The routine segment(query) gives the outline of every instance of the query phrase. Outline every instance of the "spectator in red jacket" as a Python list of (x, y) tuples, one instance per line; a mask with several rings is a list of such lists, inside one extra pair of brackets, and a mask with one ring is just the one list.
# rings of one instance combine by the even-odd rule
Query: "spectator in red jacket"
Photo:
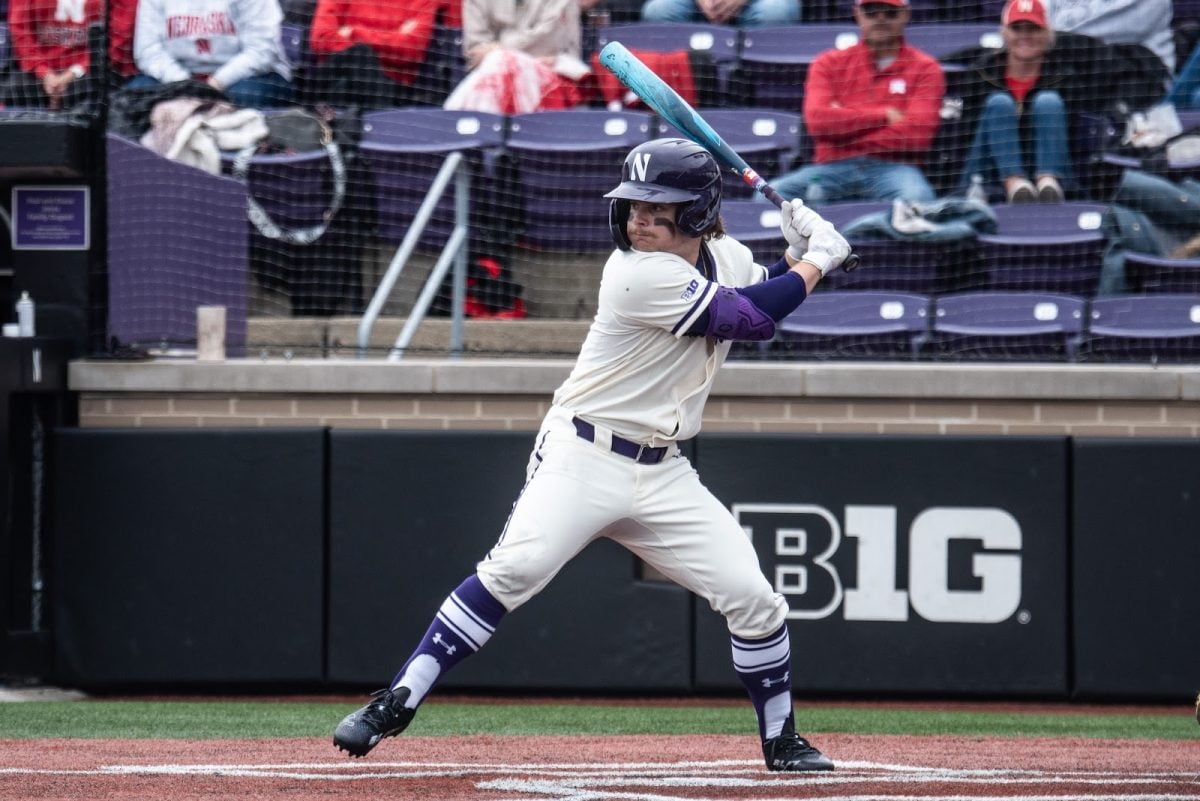
[(98, 85), (90, 73), (90, 59), (87, 44), (89, 24), (104, 22), (104, 0), (10, 0), (8, 14), (10, 35), (15, 68), (0, 89), (0, 103), (6, 106), (25, 106), (58, 110), (72, 108), (84, 101), (98, 98)]
[(939, 114), (945, 87), (944, 76), (936, 59), (905, 43), (904, 32), (911, 15), (907, 0), (857, 0), (853, 13), (860, 30), (861, 41), (846, 49), (825, 51), (813, 61), (806, 80), (803, 114), (808, 133), (815, 143), (813, 163), (771, 182), (786, 199), (799, 197), (812, 204), (845, 200), (932, 200), (936, 195), (921, 169), (940, 123)]
[(109, 15), (108, 24), (108, 54), (109, 70), (116, 83), (120, 84), (137, 74), (138, 70), (133, 56), (133, 44), (137, 7), (137, 0), (108, 0)]
[(392, 0), (382, 3), (371, 0), (318, 0), (310, 35), (311, 48), (320, 60), (312, 77), (314, 101), (340, 106), (384, 107), (407, 105), (413, 101), (412, 88), (429, 47), (440, 4), (426, 0)]

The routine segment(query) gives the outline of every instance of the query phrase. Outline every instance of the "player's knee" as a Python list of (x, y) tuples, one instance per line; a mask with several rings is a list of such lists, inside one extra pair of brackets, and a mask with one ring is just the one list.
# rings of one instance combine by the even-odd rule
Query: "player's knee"
[(746, 639), (758, 639), (768, 636), (779, 629), (786, 619), (788, 606), (783, 596), (772, 591), (768, 587), (766, 592), (759, 591), (744, 598), (724, 611), (730, 634)]

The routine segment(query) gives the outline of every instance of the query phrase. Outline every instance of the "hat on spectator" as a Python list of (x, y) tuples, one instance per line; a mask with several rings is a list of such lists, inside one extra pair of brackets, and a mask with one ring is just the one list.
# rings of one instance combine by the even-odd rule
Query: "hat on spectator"
[(1045, 8), (1041, 0), (1009, 0), (1002, 12), (1001, 23), (1006, 26), (1022, 21), (1031, 23), (1041, 28), (1049, 28)]
[(909, 4), (909, 0), (856, 0), (855, 6), (870, 5), (887, 5), (903, 7), (907, 7)]

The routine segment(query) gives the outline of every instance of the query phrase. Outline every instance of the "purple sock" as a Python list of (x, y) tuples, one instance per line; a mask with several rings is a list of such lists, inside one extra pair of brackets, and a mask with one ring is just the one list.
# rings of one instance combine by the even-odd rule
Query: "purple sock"
[(490, 638), (506, 610), (484, 587), (476, 575), (472, 575), (461, 583), (444, 601), (421, 642), (392, 682), (392, 689), (402, 686), (409, 688), (410, 692), (406, 707), (415, 709), (441, 676), (469, 655), (479, 650)]
[(763, 639), (750, 640), (731, 635), (732, 651), (734, 667), (747, 690), (757, 714), (761, 738), (765, 740), (778, 736), (792, 716), (792, 706), (790, 672), (790, 643), (786, 623), (780, 629)]

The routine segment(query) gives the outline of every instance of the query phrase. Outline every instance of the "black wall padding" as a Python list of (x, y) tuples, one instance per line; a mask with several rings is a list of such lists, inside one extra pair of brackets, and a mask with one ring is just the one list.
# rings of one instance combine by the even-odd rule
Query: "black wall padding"
[(1077, 439), (1074, 443), (1073, 604), (1076, 696), (1082, 698), (1120, 698), (1189, 701), (1200, 688), (1200, 443), (1190, 441), (1111, 440)]
[(322, 680), (325, 430), (62, 430), (56, 432), (57, 458), (54, 561), (57, 680), (77, 687), (144, 683), (315, 682)]
[[(787, 595), (792, 611), (811, 616), (790, 621), (794, 686), (801, 691), (835, 693), (1019, 694), (1058, 697), (1067, 694), (1067, 466), (1067, 441), (1063, 438), (1022, 438), (757, 436), (712, 434), (697, 439), (698, 469), (706, 485), (729, 507), (739, 506), (739, 519), (749, 529), (767, 577), (794, 590)], [(698, 688), (740, 687), (730, 664), (728, 635), (723, 620), (698, 602), (695, 668)], [(851, 590), (893, 591), (867, 605), (871, 616), (853, 612), (848, 595)], [(832, 547), (826, 567), (813, 561)], [(883, 576), (859, 585), (859, 574)], [(916, 559), (910, 558), (912, 541), (920, 541)]]
[[(416, 646), (444, 598), (468, 575), (497, 539), (522, 485), (534, 437), (531, 433), (361, 432), (331, 431), (331, 500), (329, 675), (332, 682), (385, 686)], [(442, 679), (441, 687), (525, 690), (652, 689), (686, 691), (690, 686), (690, 595), (675, 586), (638, 580), (636, 558), (610, 541), (601, 540), (580, 553), (538, 596), (505, 618), (487, 646)]]

